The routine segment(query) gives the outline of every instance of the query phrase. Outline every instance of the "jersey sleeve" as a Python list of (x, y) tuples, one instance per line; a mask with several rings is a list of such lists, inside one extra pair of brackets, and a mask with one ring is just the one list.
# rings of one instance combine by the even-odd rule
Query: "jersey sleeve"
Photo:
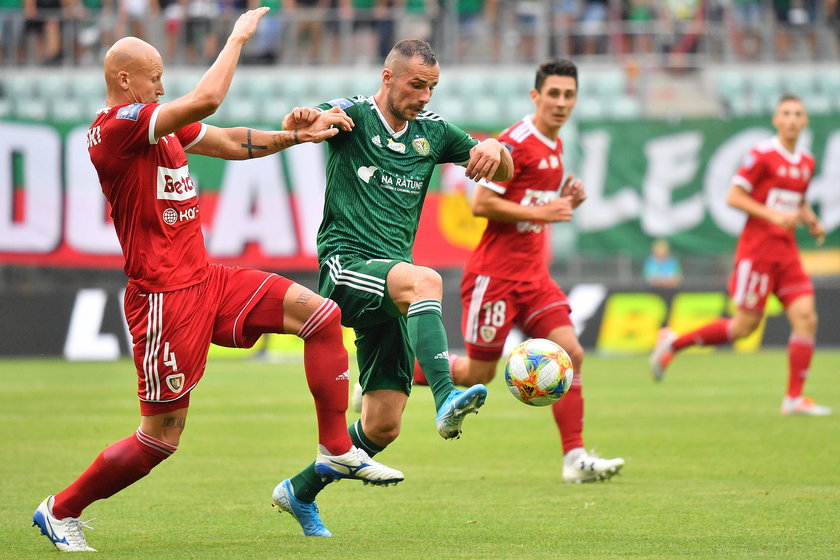
[(732, 183), (742, 188), (748, 192), (752, 192), (754, 185), (758, 184), (764, 172), (765, 166), (760, 154), (757, 150), (753, 149), (745, 157), (739, 169), (733, 178)]
[(154, 136), (154, 127), (160, 108), (160, 104), (144, 104), (136, 103), (123, 106), (118, 109), (114, 118), (110, 125), (113, 136), (119, 142), (120, 152), (133, 152), (145, 146), (156, 144), (157, 140)]
[(474, 138), (457, 126), (451, 123), (445, 123), (446, 129), (444, 147), (439, 156), (437, 163), (450, 163), (463, 164), (469, 161), (470, 157), (470, 151), (474, 146), (478, 144), (478, 140)]
[(186, 126), (176, 131), (175, 134), (179, 140), (185, 151), (189, 149), (202, 140), (207, 130), (207, 125), (197, 122)]
[[(328, 111), (334, 107), (338, 107), (343, 110), (352, 119), (356, 120), (359, 113), (359, 104), (353, 99), (343, 97), (330, 100), (315, 107), (323, 111)], [(353, 132), (340, 130), (339, 133), (325, 140), (330, 144), (343, 142)]]

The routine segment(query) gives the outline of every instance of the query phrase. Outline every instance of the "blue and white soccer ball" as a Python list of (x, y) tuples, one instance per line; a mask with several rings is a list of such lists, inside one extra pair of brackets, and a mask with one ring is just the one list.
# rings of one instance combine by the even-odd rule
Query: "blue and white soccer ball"
[(572, 361), (564, 349), (550, 340), (537, 338), (527, 340), (516, 346), (508, 356), (505, 367), (505, 381), (511, 393), (520, 401), (531, 406), (548, 406), (559, 400), (568, 390), (571, 385), (574, 373)]

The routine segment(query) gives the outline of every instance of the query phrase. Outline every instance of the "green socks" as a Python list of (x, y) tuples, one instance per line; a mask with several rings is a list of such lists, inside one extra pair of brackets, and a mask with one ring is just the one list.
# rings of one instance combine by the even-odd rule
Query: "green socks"
[(414, 349), (417, 360), (428, 382), (433, 394), (436, 410), (438, 410), (454, 388), (450, 374), (447, 337), (442, 321), (441, 303), (436, 300), (423, 300), (409, 305), (407, 316), (407, 326), (409, 338)]

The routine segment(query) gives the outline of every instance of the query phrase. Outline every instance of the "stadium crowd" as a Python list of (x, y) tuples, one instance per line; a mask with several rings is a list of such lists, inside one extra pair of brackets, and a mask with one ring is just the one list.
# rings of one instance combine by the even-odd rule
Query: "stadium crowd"
[(840, 11), (837, 0), (0, 0), (0, 65), (99, 65), (102, 53), (121, 36), (134, 35), (160, 46), (164, 55), (175, 64), (205, 64), (214, 59), (220, 48), (223, 32), (243, 9), (263, 5), (272, 8), (247, 52), (245, 62), (263, 64), (374, 65), (397, 40), (408, 37), (430, 40), (445, 63), (531, 63), (549, 56), (600, 57), (630, 56), (641, 64), (683, 68), (705, 60), (732, 62), (760, 59), (829, 59), (837, 53), (837, 24)]

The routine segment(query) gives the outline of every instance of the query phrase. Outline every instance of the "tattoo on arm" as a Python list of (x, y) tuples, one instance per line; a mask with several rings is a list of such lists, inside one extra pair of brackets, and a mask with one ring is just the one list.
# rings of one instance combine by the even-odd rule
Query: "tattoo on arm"
[(184, 429), (186, 420), (186, 418), (182, 417), (165, 417), (163, 420), (163, 426), (168, 428), (169, 427)]
[(292, 131), (279, 131), (273, 134), (273, 146), (279, 151), (290, 147), (300, 143), (298, 132), (299, 131), (296, 130)]
[(296, 304), (306, 305), (312, 298), (314, 294), (310, 290), (306, 290), (297, 297), (295, 301)]
[(248, 150), (248, 158), (251, 159), (255, 157), (253, 151), (254, 149), (261, 150), (267, 150), (269, 146), (265, 145), (256, 145), (252, 143), (252, 129), (248, 128), (247, 131), (247, 142), (240, 145)]

